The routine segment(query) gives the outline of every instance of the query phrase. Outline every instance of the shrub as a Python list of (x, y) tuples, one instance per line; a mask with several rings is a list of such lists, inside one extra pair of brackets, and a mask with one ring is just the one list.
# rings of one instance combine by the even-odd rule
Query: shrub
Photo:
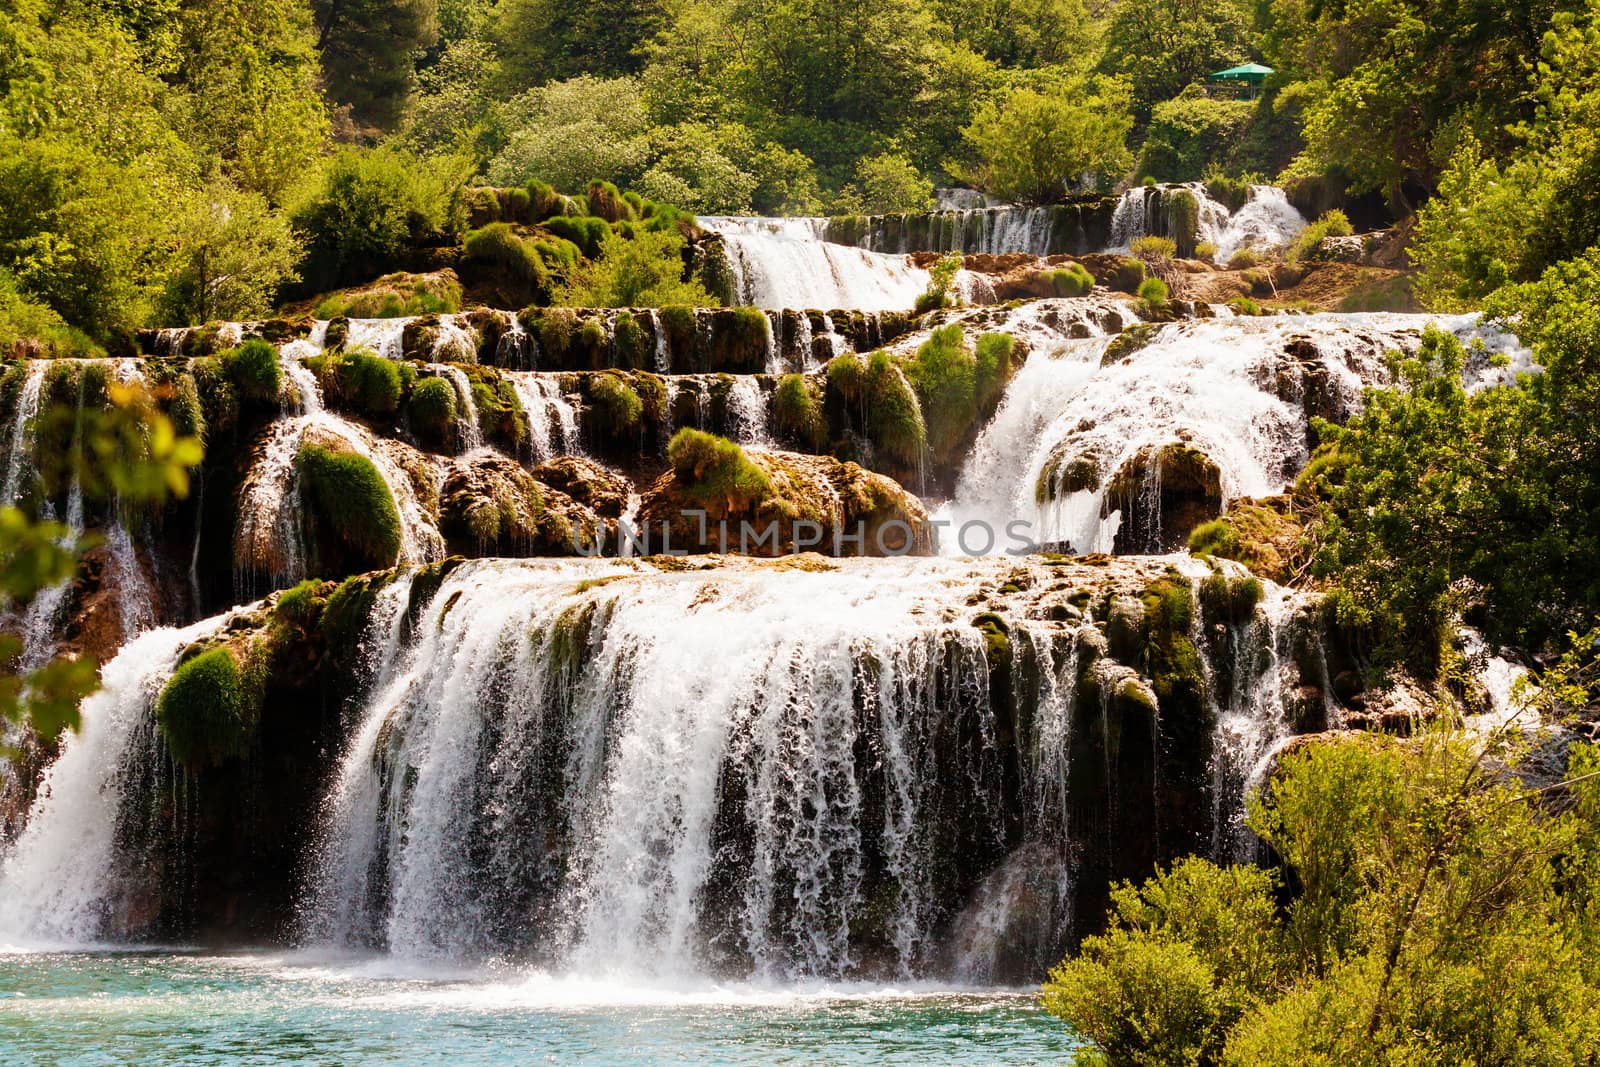
[(885, 351), (872, 353), (867, 362), (865, 384), (868, 435), (873, 444), (883, 455), (906, 465), (914, 465), (920, 462), (926, 443), (926, 428), (916, 395), (905, 376)]
[(636, 216), (633, 206), (626, 200), (613, 183), (606, 181), (591, 181), (587, 187), (586, 198), (593, 215), (610, 223), (626, 220), (633, 220)]
[(1152, 277), (1146, 279), (1139, 287), (1138, 296), (1144, 312), (1151, 318), (1166, 314), (1169, 295), (1168, 285), (1159, 278)]
[(828, 441), (828, 428), (814, 383), (803, 374), (788, 374), (781, 378), (774, 392), (772, 403), (773, 424), (779, 432), (788, 435), (813, 450), (820, 450)]
[(282, 374), (276, 348), (268, 342), (258, 339), (252, 339), (221, 355), (222, 365), (241, 398), (250, 403), (263, 406), (276, 404), (281, 386)]
[(395, 500), (380, 472), (368, 458), (354, 453), (337, 453), (313, 443), (303, 443), (296, 457), (296, 468), (315, 515), (350, 553), (362, 569), (392, 566), (397, 561), (402, 543), (402, 526)]
[(502, 276), (528, 292), (545, 286), (545, 270), (544, 263), (531, 243), (518, 236), (507, 223), (496, 222), (468, 234), (464, 243), (466, 263), (480, 270)]
[(1145, 263), (1138, 258), (1122, 257), (1111, 280), (1111, 288), (1128, 293), (1136, 293), (1147, 274)]
[(618, 374), (602, 373), (591, 377), (589, 395), (597, 423), (614, 438), (638, 428), (643, 410), (643, 403), (637, 391)]
[(608, 232), (598, 250), (597, 257), (572, 271), (568, 283), (555, 293), (555, 302), (569, 306), (604, 307), (660, 307), (669, 305), (716, 306), (717, 300), (696, 280), (685, 281), (684, 238), (674, 231), (655, 232), (639, 231), (631, 238)]
[(1228, 263), (1228, 269), (1236, 271), (1243, 270), (1248, 270), (1259, 265), (1261, 261), (1260, 255), (1251, 248), (1237, 250)]
[(1239, 297), (1229, 301), (1228, 305), (1236, 314), (1244, 316), (1261, 316), (1267, 313), (1256, 301), (1249, 297)]
[(1305, 227), (1290, 246), (1285, 257), (1290, 264), (1317, 258), (1323, 240), (1332, 236), (1349, 236), (1353, 231), (1347, 216), (1342, 210), (1334, 209), (1326, 212), (1314, 222)]
[(650, 345), (644, 330), (640, 325), (634, 315), (627, 311), (621, 311), (616, 316), (613, 326), (613, 342), (619, 365), (632, 369), (639, 369), (645, 366), (645, 358), (650, 349)]
[(939, 258), (929, 269), (929, 283), (924, 292), (918, 296), (914, 303), (914, 312), (919, 314), (956, 303), (952, 300), (951, 291), (955, 278), (962, 265), (962, 256), (958, 253), (947, 253)]
[(1187, 182), (1200, 178), (1208, 161), (1226, 158), (1236, 149), (1243, 137), (1256, 105), (1249, 101), (1216, 99), (1186, 94), (1154, 105), (1141, 158), (1141, 168), (1170, 182)]
[(329, 359), (324, 368), (324, 389), (345, 406), (373, 418), (390, 415), (397, 410), (402, 393), (402, 369), (394, 362), (358, 348)]
[(1047, 276), (1055, 295), (1059, 297), (1074, 297), (1088, 295), (1092, 290), (1095, 283), (1093, 277), (1081, 263), (1074, 262), (1062, 269), (1050, 272)]
[(1213, 263), (1215, 259), (1218, 249), (1215, 243), (1208, 241), (1202, 241), (1196, 244), (1195, 251), (1195, 257), (1207, 263)]
[(834, 357), (825, 367), (825, 372), (828, 383), (847, 401), (852, 402), (862, 399), (866, 381), (866, 366), (856, 353), (847, 352)]
[(1129, 247), (1133, 255), (1144, 261), (1158, 263), (1170, 260), (1175, 256), (1177, 249), (1176, 243), (1172, 238), (1156, 235), (1144, 235), (1134, 239)]
[(584, 256), (592, 259), (600, 254), (601, 246), (607, 236), (614, 232), (603, 218), (556, 216), (545, 221), (544, 226), (549, 232), (574, 244)]
[(688, 494), (715, 518), (746, 510), (768, 498), (772, 491), (771, 483), (765, 472), (751, 461), (737, 444), (724, 438), (691, 428), (682, 428), (674, 435), (668, 446), (668, 457), (677, 480), (686, 487)]
[(1010, 379), (1013, 369), (1012, 359), (1015, 346), (1014, 337), (1005, 333), (987, 333), (977, 338), (975, 356), (976, 367), (975, 384), (976, 401), (980, 413), (988, 413), (996, 405)]
[(315, 622), (319, 612), (319, 604), (317, 595), (323, 583), (317, 579), (307, 579), (280, 593), (276, 602), (274, 610), (277, 617), (293, 625), (304, 629)]
[(440, 377), (430, 377), (419, 381), (413, 390), (408, 405), (408, 415), (413, 430), (430, 443), (440, 446), (449, 440), (457, 419), (457, 400), (455, 390), (449, 381)]
[(970, 432), (977, 416), (976, 387), (976, 359), (967, 347), (961, 326), (953, 324), (938, 328), (917, 351), (907, 370), (919, 396), (927, 441), (937, 461), (944, 462), (951, 460)]
[(179, 763), (193, 771), (214, 766), (231, 757), (242, 756), (248, 749), (257, 711), (233, 654), (225, 647), (216, 647), (183, 661), (163, 688), (156, 703), (156, 720), (170, 754)]

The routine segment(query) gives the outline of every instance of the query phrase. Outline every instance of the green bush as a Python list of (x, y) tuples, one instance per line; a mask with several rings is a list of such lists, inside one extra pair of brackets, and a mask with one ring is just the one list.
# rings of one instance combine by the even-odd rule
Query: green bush
[(1246, 248), (1237, 251), (1230, 260), (1227, 269), (1237, 271), (1251, 269), (1259, 265), (1261, 261), (1260, 255), (1252, 249)]
[(1139, 287), (1145, 279), (1147, 274), (1145, 263), (1140, 258), (1122, 257), (1111, 280), (1110, 287), (1118, 291), (1132, 294), (1137, 292)]
[(834, 357), (826, 366), (825, 373), (829, 386), (833, 388), (848, 402), (860, 401), (863, 397), (866, 384), (866, 367), (861, 358), (855, 353), (847, 352)]
[(358, 347), (330, 358), (324, 365), (323, 376), (324, 388), (331, 398), (344, 406), (372, 418), (379, 418), (393, 414), (398, 408), (402, 393), (402, 368), (396, 363)]
[(353, 562), (362, 569), (392, 566), (398, 558), (402, 543), (402, 525), (394, 497), (379, 471), (369, 459), (356, 453), (337, 453), (311, 443), (302, 444), (296, 458), (297, 473), (309, 499), (312, 512), (351, 555)]
[(1155, 317), (1165, 314), (1168, 309), (1169, 289), (1165, 282), (1158, 278), (1150, 277), (1141, 284), (1137, 294), (1147, 317)]
[(976, 361), (972, 351), (966, 347), (964, 333), (960, 325), (952, 324), (935, 330), (919, 348), (905, 370), (916, 388), (925, 425), (926, 440), (937, 462), (950, 462), (965, 443), (975, 423), (977, 413)]
[(1314, 222), (1306, 226), (1287, 250), (1285, 257), (1290, 264), (1317, 258), (1321, 244), (1325, 238), (1335, 236), (1350, 236), (1353, 231), (1351, 224), (1343, 211), (1334, 209), (1325, 213)]
[(556, 216), (546, 220), (544, 226), (551, 233), (574, 244), (585, 257), (592, 259), (598, 256), (604, 239), (613, 232), (604, 218)]
[(493, 223), (467, 235), (464, 244), (466, 265), (478, 270), (500, 276), (511, 282), (521, 290), (531, 293), (542, 289), (546, 284), (546, 275), (544, 262), (532, 244), (520, 237), (505, 223)]
[(1050, 272), (1047, 276), (1056, 297), (1075, 297), (1087, 295), (1093, 290), (1095, 282), (1093, 277), (1081, 263), (1074, 262), (1064, 268)]
[(1141, 158), (1142, 169), (1168, 182), (1188, 182), (1201, 178), (1208, 164), (1229, 157), (1241, 142), (1256, 106), (1253, 101), (1229, 100), (1185, 95), (1158, 104), (1154, 107)]
[(821, 450), (828, 442), (828, 429), (821, 402), (812, 381), (803, 374), (788, 374), (781, 378), (774, 392), (772, 403), (773, 424), (779, 433), (787, 435), (814, 451)]
[(222, 365), (236, 388), (239, 396), (247, 402), (260, 406), (276, 405), (281, 387), (282, 373), (276, 348), (268, 342), (258, 339), (252, 339), (221, 355)]
[(646, 366), (646, 357), (651, 351), (650, 342), (636, 318), (631, 312), (625, 310), (618, 313), (613, 324), (613, 345), (617, 358), (617, 365), (630, 369), (640, 369)]
[(444, 445), (451, 439), (457, 416), (457, 399), (455, 390), (449, 381), (440, 377), (431, 377), (420, 380), (413, 390), (407, 408), (411, 427), (421, 438), (436, 446)]
[(591, 376), (589, 394), (595, 418), (600, 427), (616, 439), (639, 428), (644, 405), (637, 391), (618, 374), (602, 373)]
[(1201, 241), (1196, 244), (1194, 253), (1196, 258), (1208, 263), (1213, 263), (1215, 259), (1218, 249), (1214, 242), (1206, 241)]
[(877, 451), (887, 458), (908, 466), (915, 466), (921, 461), (926, 444), (926, 428), (916, 395), (905, 376), (885, 350), (872, 353), (867, 362), (865, 384), (868, 436)]
[(248, 751), (258, 711), (232, 653), (225, 647), (216, 647), (196, 655), (181, 664), (163, 688), (156, 703), (156, 720), (167, 748), (174, 760), (192, 771), (217, 765), (229, 758), (242, 756)]
[(980, 413), (987, 413), (993, 410), (1004, 391), (1013, 371), (1014, 337), (1005, 333), (987, 333), (979, 336), (976, 343), (975, 358), (976, 365), (975, 388), (977, 405)]
[(727, 439), (691, 428), (682, 428), (674, 435), (668, 445), (668, 458), (676, 477), (694, 500), (704, 506), (713, 518), (747, 510), (770, 497), (772, 486), (766, 473), (749, 459), (739, 445)]
[(954, 301), (951, 294), (954, 281), (962, 265), (963, 259), (959, 253), (947, 253), (939, 258), (929, 269), (929, 282), (924, 292), (918, 296), (914, 303), (914, 313), (919, 314), (951, 305)]
[(284, 621), (303, 629), (314, 624), (320, 612), (320, 605), (317, 595), (323, 583), (318, 579), (307, 579), (280, 593), (275, 605), (275, 614)]
[(1159, 263), (1170, 260), (1176, 255), (1177, 245), (1172, 238), (1151, 234), (1147, 234), (1134, 239), (1131, 243), (1130, 250), (1133, 255), (1144, 261)]

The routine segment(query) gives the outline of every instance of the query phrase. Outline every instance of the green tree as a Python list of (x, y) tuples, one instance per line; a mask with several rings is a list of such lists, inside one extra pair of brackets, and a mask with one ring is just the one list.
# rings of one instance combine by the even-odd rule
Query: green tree
[(178, 216), (173, 233), (172, 263), (160, 305), (160, 320), (169, 323), (201, 323), (217, 319), (245, 319), (267, 317), (280, 286), (298, 279), (295, 268), (301, 248), (284, 214), (273, 212), (260, 194), (238, 191), (220, 181), (206, 189)]
[(436, 0), (313, 0), (312, 6), (317, 26), (317, 40), (332, 102), (350, 107), (350, 119), (358, 129), (390, 130), (398, 124), (415, 83), (415, 55), (431, 46), (438, 36)]
[(501, 0), (492, 26), (493, 42), (501, 59), (502, 78), (513, 92), (545, 83), (587, 75), (604, 78), (635, 74), (641, 67), (637, 51), (666, 23), (666, 5), (658, 0)]
[(488, 179), (500, 185), (523, 185), (534, 178), (571, 193), (584, 188), (590, 180), (606, 180), (622, 186), (631, 185), (644, 170), (651, 154), (649, 117), (644, 107), (638, 82), (631, 78), (600, 79), (586, 75), (530, 90), (504, 105), (500, 121), (505, 131), (505, 146), (488, 166)]
[(975, 163), (950, 163), (951, 173), (985, 191), (1005, 199), (1028, 203), (1055, 203), (1063, 198), (1068, 188), (1081, 182), (1103, 189), (1132, 162), (1125, 143), (1132, 121), (1122, 96), (1113, 85), (1096, 92), (1083, 79), (1071, 79), (1044, 93), (1026, 88), (1013, 91), (1001, 102), (986, 105), (962, 133)]
[(1185, 87), (1220, 69), (1246, 61), (1251, 53), (1249, 4), (1243, 0), (1122, 0), (1115, 8), (1107, 25), (1101, 71), (1125, 77), (1132, 83), (1135, 112), (1144, 119), (1156, 103), (1176, 97)]
[(1006, 66), (1031, 68), (1057, 66), (1086, 71), (1100, 53), (1101, 29), (1082, 0), (940, 0), (936, 10), (958, 38), (988, 58)]
[(1155, 105), (1140, 160), (1139, 173), (1170, 182), (1187, 182), (1200, 179), (1210, 166), (1226, 168), (1238, 149), (1255, 110), (1253, 102), (1207, 98), (1203, 94), (1186, 92), (1180, 97)]
[(835, 214), (882, 214), (925, 211), (932, 206), (932, 182), (925, 178), (905, 156), (895, 153), (885, 153), (861, 159), (855, 167), (854, 180), (841, 190), (835, 205)]

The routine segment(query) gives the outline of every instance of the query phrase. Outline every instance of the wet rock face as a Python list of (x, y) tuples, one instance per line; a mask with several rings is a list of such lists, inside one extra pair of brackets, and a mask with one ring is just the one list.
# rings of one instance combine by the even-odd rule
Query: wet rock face
[(1145, 552), (1159, 554), (1183, 550), (1192, 529), (1220, 515), (1223, 503), (1219, 467), (1204, 454), (1183, 443), (1159, 446), (1148, 446), (1124, 463), (1110, 481), (1102, 507), (1103, 516), (1120, 509), (1123, 518), (1115, 536), (1115, 551), (1120, 554)]

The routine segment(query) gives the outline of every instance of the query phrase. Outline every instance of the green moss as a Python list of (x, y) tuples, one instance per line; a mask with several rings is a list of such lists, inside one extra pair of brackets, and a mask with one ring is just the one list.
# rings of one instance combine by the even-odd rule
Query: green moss
[(473, 275), (492, 278), (502, 283), (506, 296), (520, 303), (530, 301), (548, 292), (549, 283), (545, 263), (532, 243), (519, 236), (506, 223), (496, 222), (470, 233), (465, 238), (463, 267)]
[(1107, 366), (1123, 360), (1147, 346), (1153, 339), (1159, 327), (1156, 323), (1135, 323), (1125, 329), (1109, 343), (1101, 358), (1101, 367)]
[(308, 442), (302, 446), (296, 458), (296, 468), (315, 515), (361, 566), (376, 568), (392, 565), (398, 557), (401, 545), (401, 522), (394, 498), (377, 468), (365, 457), (352, 453), (336, 453)]
[(769, 320), (762, 310), (751, 307), (738, 307), (730, 309), (731, 320), (728, 326), (734, 344), (742, 350), (765, 347), (769, 328)]
[(279, 594), (274, 609), (276, 616), (287, 623), (304, 629), (314, 626), (320, 616), (323, 601), (319, 595), (324, 583), (317, 579), (307, 579)]
[(1199, 716), (1204, 708), (1205, 676), (1198, 652), (1190, 636), (1194, 607), (1193, 595), (1187, 580), (1175, 576), (1154, 581), (1144, 592), (1141, 599), (1145, 614), (1146, 641), (1140, 666), (1161, 703), (1175, 711), (1182, 708), (1193, 717)]
[(599, 255), (600, 245), (611, 228), (605, 219), (594, 217), (555, 216), (546, 220), (544, 225), (553, 235), (572, 242), (586, 258), (594, 259)]
[(617, 365), (629, 369), (639, 369), (644, 367), (647, 354), (650, 352), (650, 342), (636, 318), (631, 312), (625, 310), (618, 313), (615, 319), (613, 329), (614, 347)]
[(676, 433), (669, 444), (668, 455), (675, 477), (693, 500), (702, 505), (713, 518), (746, 511), (769, 498), (772, 491), (771, 483), (765, 472), (751, 461), (737, 444), (724, 438), (685, 427)]
[(1015, 347), (1014, 337), (1005, 333), (989, 333), (978, 336), (975, 349), (975, 379), (976, 401), (980, 415), (987, 415), (995, 409), (1014, 370), (1013, 356)]
[(549, 308), (541, 311), (535, 325), (540, 347), (555, 358), (560, 359), (567, 353), (577, 332), (579, 324), (578, 316), (571, 309), (559, 308)]
[(774, 426), (779, 432), (815, 451), (821, 450), (828, 441), (828, 430), (820, 398), (812, 381), (802, 374), (790, 374), (783, 377), (774, 391), (772, 409)]
[(856, 402), (862, 400), (866, 384), (866, 366), (856, 353), (843, 353), (830, 360), (825, 369), (828, 385), (848, 402)]
[(591, 318), (584, 322), (578, 334), (579, 343), (589, 352), (593, 361), (598, 363), (599, 354), (607, 348), (609, 339), (603, 324), (597, 319)]
[(259, 406), (276, 405), (281, 385), (281, 368), (276, 349), (270, 343), (257, 339), (252, 339), (221, 355), (222, 365), (237, 390), (238, 396), (247, 402)]
[(658, 312), (659, 320), (667, 334), (672, 347), (679, 349), (688, 347), (694, 339), (696, 331), (695, 310), (685, 305), (672, 305), (660, 308)]
[(906, 367), (907, 375), (915, 386), (924, 423), (926, 441), (936, 462), (947, 463), (956, 459), (972, 435), (977, 417), (976, 360), (971, 350), (966, 347), (963, 329), (957, 323), (935, 329)]
[(1256, 605), (1264, 598), (1264, 588), (1259, 580), (1252, 576), (1230, 577), (1220, 571), (1214, 571), (1203, 580), (1200, 591), (1201, 602), (1208, 621), (1219, 621), (1234, 626), (1243, 625), (1249, 621)]
[(510, 381), (501, 377), (495, 370), (485, 367), (471, 366), (466, 368), (481, 433), (486, 440), (504, 452), (515, 455), (528, 435), (527, 420), (520, 401)]
[(226, 432), (236, 425), (239, 414), (239, 402), (237, 390), (222, 368), (216, 356), (193, 359), (189, 365), (189, 373), (194, 381), (206, 430), (213, 436)]
[(1109, 286), (1115, 290), (1127, 293), (1136, 293), (1146, 277), (1145, 263), (1139, 259), (1123, 256), (1109, 280)]
[(619, 374), (603, 373), (592, 376), (589, 382), (589, 395), (595, 420), (599, 427), (615, 438), (639, 428), (643, 411), (643, 402), (636, 390)]
[(455, 390), (447, 380), (439, 377), (430, 377), (420, 381), (412, 391), (407, 409), (411, 428), (423, 439), (434, 446), (444, 446), (450, 439), (457, 416), (457, 400)]
[(203, 403), (200, 398), (196, 381), (192, 374), (185, 373), (177, 376), (170, 384), (164, 407), (165, 412), (179, 436), (193, 436), (205, 442), (207, 429)]
[(402, 371), (398, 364), (359, 347), (328, 357), (322, 368), (322, 380), (325, 393), (334, 405), (379, 420), (391, 415), (398, 409), (403, 390)]
[(1094, 278), (1081, 263), (1073, 262), (1065, 268), (1049, 272), (1046, 276), (1055, 295), (1059, 297), (1077, 297), (1089, 294), (1094, 286)]
[(1138, 292), (1142, 312), (1148, 317), (1155, 318), (1165, 316), (1168, 312), (1169, 288), (1161, 278), (1151, 277), (1141, 283)]
[(993, 612), (984, 612), (973, 618), (973, 625), (982, 633), (985, 643), (986, 656), (991, 669), (999, 669), (1010, 664), (1011, 652), (1009, 626), (1003, 617)]
[(869, 356), (866, 374), (868, 435), (877, 451), (889, 458), (905, 465), (915, 465), (921, 461), (926, 444), (926, 428), (916, 395), (905, 376), (885, 351), (878, 351)]
[(194, 771), (216, 765), (227, 759), (244, 755), (248, 751), (259, 711), (231, 650), (218, 646), (183, 661), (163, 688), (156, 703), (156, 721), (173, 760)]
[(1068, 458), (1060, 454), (1053, 454), (1043, 467), (1036, 483), (1035, 494), (1036, 502), (1041, 506), (1050, 501), (1082, 491), (1092, 491), (1099, 488), (1100, 482), (1099, 466), (1092, 457), (1079, 455)]

